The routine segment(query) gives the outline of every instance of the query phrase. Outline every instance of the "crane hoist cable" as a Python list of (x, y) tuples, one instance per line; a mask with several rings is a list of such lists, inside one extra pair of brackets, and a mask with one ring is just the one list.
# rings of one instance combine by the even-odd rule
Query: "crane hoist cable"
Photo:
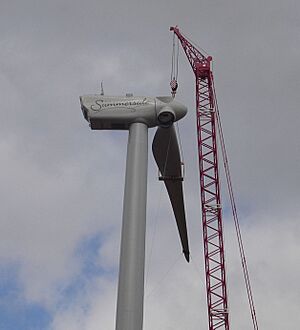
[(178, 86), (178, 80), (177, 82), (178, 77), (178, 73), (179, 55), (178, 57), (179, 49), (179, 41), (174, 32), (173, 37), (172, 57), (172, 64), (171, 73), (170, 84), (172, 97), (175, 98), (176, 93)]
[[(258, 330), (258, 324), (256, 316), (255, 306), (252, 291), (249, 273), (242, 236), (239, 221), (237, 209), (234, 196), (232, 183), (227, 153), (223, 132), (217, 100), (215, 97), (217, 123), (218, 131), (221, 147), (223, 161), (226, 179), (230, 202), (233, 216), (236, 233), (237, 237), (240, 256), (244, 279), (251, 316), (254, 330)], [(213, 88), (215, 92), (215, 87), (213, 82)]]

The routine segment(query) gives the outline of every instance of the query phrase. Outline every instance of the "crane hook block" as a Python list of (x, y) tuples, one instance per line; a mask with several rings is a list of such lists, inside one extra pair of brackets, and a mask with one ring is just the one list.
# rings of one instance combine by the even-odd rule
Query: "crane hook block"
[(178, 86), (178, 85), (177, 81), (174, 79), (172, 79), (170, 83), (172, 97), (175, 98), (176, 93)]

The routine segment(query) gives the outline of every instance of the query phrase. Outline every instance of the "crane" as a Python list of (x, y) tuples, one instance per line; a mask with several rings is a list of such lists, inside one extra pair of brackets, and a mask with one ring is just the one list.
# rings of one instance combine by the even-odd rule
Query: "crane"
[(175, 40), (176, 35), (195, 74), (196, 92), (196, 109), (197, 131), (201, 202), (205, 268), (207, 302), (208, 312), (209, 330), (230, 330), (229, 319), (228, 300), (224, 251), (224, 241), (222, 215), (222, 207), (220, 195), (220, 185), (218, 159), (218, 146), (217, 135), (219, 134), (227, 183), (237, 237), (248, 301), (254, 330), (258, 330), (258, 326), (247, 264), (233, 192), (225, 145), (215, 92), (213, 75), (211, 66), (212, 62), (212, 56), (206, 56), (201, 52), (180, 32), (177, 26), (169, 28), (173, 33), (173, 48), (171, 82), (170, 83), (172, 96), (175, 97), (178, 85), (177, 81), (178, 69), (178, 53), (176, 59)]

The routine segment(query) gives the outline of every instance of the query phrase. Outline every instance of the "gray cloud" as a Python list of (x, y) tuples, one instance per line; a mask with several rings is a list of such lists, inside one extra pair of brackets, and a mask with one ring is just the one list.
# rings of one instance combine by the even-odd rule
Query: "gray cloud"
[[(260, 322), (265, 329), (271, 330), (284, 323), (286, 330), (293, 329), (299, 320), (294, 309), (299, 299), (297, 288), (299, 249), (297, 241), (299, 210), (299, 98), (299, 4), (295, 1), (250, 1), (189, 1), (184, 3), (177, 1), (153, 2), (136, 1), (118, 2), (89, 0), (84, 3), (77, 1), (16, 1), (2, 1), (0, 28), (0, 89), (2, 105), (0, 137), (1, 165), (1, 210), (0, 259), (3, 264), (16, 263), (20, 265), (19, 277), (24, 289), (24, 304), (29, 301), (41, 303), (54, 313), (53, 330), (64, 328), (93, 330), (100, 323), (104, 329), (112, 329), (114, 324), (116, 279), (96, 278), (84, 287), (78, 298), (63, 309), (56, 309), (62, 294), (59, 288), (66, 286), (82, 271), (82, 261), (75, 253), (79, 243), (97, 233), (108, 235), (98, 252), (100, 266), (112, 269), (117, 267), (118, 258), (127, 133), (123, 132), (91, 132), (80, 114), (79, 95), (99, 91), (101, 79), (107, 94), (124, 94), (128, 92), (147, 95), (169, 94), (171, 35), (168, 31), (169, 25), (178, 24), (183, 31), (213, 56), (216, 87), (238, 204), (242, 215), (241, 219)], [(175, 262), (180, 254), (178, 236), (165, 192), (161, 193), (152, 156), (149, 157), (148, 245), (149, 267), (146, 292), (153, 291), (146, 300), (145, 329), (154, 324), (156, 329), (176, 329), (179, 325), (188, 324), (192, 330), (197, 324), (206, 327), (206, 312), (201, 235), (194, 104), (194, 77), (181, 51), (178, 98), (189, 106), (189, 114), (180, 126), (186, 166), (185, 190), (193, 259), (196, 264), (188, 267), (180, 260)], [(249, 327), (244, 297), (238, 314), (242, 285), (232, 228), (225, 216), (232, 322), (235, 327)], [(171, 268), (167, 277), (162, 276)]]

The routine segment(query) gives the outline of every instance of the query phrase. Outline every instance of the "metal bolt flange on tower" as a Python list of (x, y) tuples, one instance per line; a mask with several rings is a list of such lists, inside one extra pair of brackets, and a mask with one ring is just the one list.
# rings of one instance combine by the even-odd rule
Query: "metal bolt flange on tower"
[(85, 118), (89, 123), (92, 130), (129, 130), (127, 151), (126, 172), (123, 208), (123, 216), (120, 259), (117, 309), (116, 322), (116, 330), (142, 330), (143, 324), (144, 276), (145, 253), (146, 214), (147, 180), (148, 140), (148, 128), (158, 127), (152, 145), (153, 154), (161, 174), (160, 180), (164, 180), (174, 213), (185, 258), (189, 262), (189, 251), (183, 195), (181, 162), (176, 133), (173, 123), (184, 117), (187, 111), (186, 107), (167, 96), (162, 97), (106, 96), (99, 94), (80, 96), (81, 109)]

